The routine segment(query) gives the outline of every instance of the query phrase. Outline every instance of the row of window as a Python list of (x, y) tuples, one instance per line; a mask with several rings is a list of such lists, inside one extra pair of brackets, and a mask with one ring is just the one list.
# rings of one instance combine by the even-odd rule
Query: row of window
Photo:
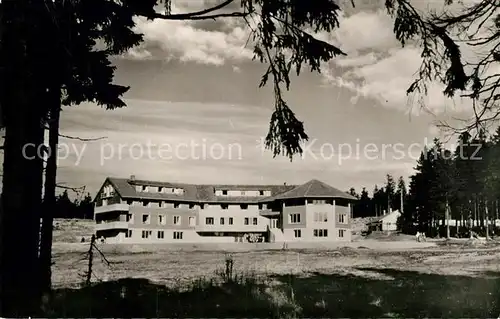
[[(152, 192), (167, 193), (172, 193), (181, 194), (185, 191), (184, 190), (180, 188), (174, 188), (160, 187), (162, 186), (157, 187), (145, 185), (140, 185), (142, 186), (136, 186), (136, 190), (138, 191), (145, 192), (154, 191)], [(259, 196), (263, 196), (267, 193), (263, 190), (259, 190), (258, 192)], [(222, 195), (228, 195), (228, 190), (223, 190), (221, 191)], [(240, 196), (245, 196), (247, 192), (243, 191), (239, 191)], [(257, 191), (252, 191), (251, 194), (252, 194)], [(270, 191), (267, 191), (268, 195), (269, 195)]]
[[(245, 217), (244, 220), (244, 225), (250, 225), (250, 220), (252, 220), (252, 225), (258, 225), (258, 218), (256, 217), (251, 218), (249, 217)], [(205, 222), (206, 225), (215, 225), (215, 218), (211, 217), (206, 217)], [(221, 217), (219, 220), (219, 225), (225, 225), (225, 221), (226, 219), (225, 217)], [(229, 217), (227, 218), (228, 222), (228, 225), (233, 225), (234, 221), (233, 217)]]
[(148, 192), (169, 193), (177, 194), (179, 195), (184, 193), (184, 191), (182, 188), (178, 188), (160, 187), (162, 186), (157, 187), (145, 185), (136, 186), (136, 191), (144, 192)]
[[(328, 237), (328, 229), (313, 229), (313, 237)], [(141, 238), (146, 239), (153, 238), (153, 232), (150, 230), (141, 230)], [(176, 231), (172, 233), (172, 238), (178, 240), (183, 240), (183, 232)], [(159, 229), (156, 233), (156, 239), (165, 239), (165, 232)], [(294, 229), (294, 238), (302, 238), (302, 229)], [(342, 229), (338, 229), (338, 237), (343, 239), (346, 230)], [(133, 234), (133, 230), (128, 230), (125, 234), (125, 238), (131, 238)]]
[[(328, 237), (328, 229), (314, 229), (313, 232), (313, 236), (316, 237)], [(295, 229), (294, 232), (294, 237), (297, 238), (301, 238), (302, 236), (302, 230), (300, 229)], [(338, 232), (338, 237), (343, 238), (345, 234), (345, 230), (343, 229), (339, 229)]]
[[(234, 221), (233, 217), (221, 217), (219, 220), (219, 225), (225, 225), (227, 220), (227, 225), (233, 225)], [(250, 225), (250, 221), (252, 225), (258, 225), (258, 217), (249, 218), (251, 217), (244, 217), (244, 225)], [(151, 223), (151, 216), (148, 214), (142, 214), (142, 224), (147, 225)], [(158, 215), (158, 225), (166, 225), (166, 215)], [(181, 216), (172, 216), (173, 220), (172, 221), (173, 225), (181, 225)], [(205, 222), (206, 225), (215, 225), (215, 217), (206, 217)], [(196, 224), (195, 217), (189, 216), (189, 226), (195, 226)], [(133, 214), (127, 214), (127, 222), (133, 222)]]
[[(148, 214), (143, 214), (142, 217), (142, 224), (143, 224), (147, 225), (151, 223), (151, 216)], [(166, 215), (158, 215), (158, 224), (161, 225), (166, 225)], [(181, 225), (181, 216), (173, 216), (172, 221), (173, 225)], [(195, 226), (196, 222), (195, 217), (189, 216), (188, 215), (189, 221), (189, 226)], [(133, 222), (133, 215), (128, 213), (127, 218), (127, 222)]]
[[(328, 222), (328, 213), (324, 212), (315, 212), (314, 215), (314, 222)], [(291, 213), (289, 216), (289, 223), (292, 224), (297, 224), (301, 223), (301, 214), (297, 213)], [(346, 214), (339, 214), (338, 217), (338, 223), (342, 223), (342, 224), (346, 223), (347, 219), (347, 218)]]
[[(135, 202), (131, 200), (128, 200), (127, 203), (129, 205), (134, 205), (140, 203), (145, 207), (150, 207), (151, 203), (150, 201), (145, 200), (141, 202)], [(308, 203), (311, 203), (317, 205), (324, 204), (328, 202), (329, 201), (321, 200), (309, 200)], [(247, 210), (249, 206), (249, 204), (230, 204), (233, 205), (239, 205), (241, 210)], [(166, 207), (167, 202), (160, 201), (158, 203), (159, 208)], [(262, 210), (267, 208), (267, 204), (256, 204), (258, 205), (258, 209)], [(229, 204), (220, 204), (221, 209), (225, 210), (229, 208)], [(179, 208), (181, 204), (182, 203), (175, 202), (177, 203), (172, 203), (174, 208)], [(193, 209), (195, 206), (195, 204), (191, 203), (188, 204), (189, 209)], [(204, 209), (205, 208), (205, 204), (199, 204), (200, 209)]]
[[(153, 238), (153, 232), (150, 230), (142, 230), (141, 232), (141, 236), (144, 240), (145, 239)], [(181, 232), (175, 231), (177, 232), (173, 232), (173, 239), (178, 239), (182, 240), (183, 238), (183, 232)], [(159, 239), (165, 239), (165, 232), (160, 230), (156, 232), (156, 238)], [(125, 234), (126, 239), (127, 238), (131, 238), (133, 234), (133, 230), (128, 230)]]
[[(152, 202), (148, 201), (136, 202), (138, 201), (127, 200), (127, 204), (132, 206), (135, 205), (141, 204), (141, 206), (146, 207), (151, 207)], [(232, 204), (235, 205), (239, 205), (240, 209), (244, 210), (248, 210), (249, 204)], [(159, 208), (166, 208), (168, 203), (160, 201), (161, 202), (157, 202)], [(266, 209), (268, 205), (264, 204), (257, 204), (259, 210)], [(221, 209), (225, 210), (229, 209), (229, 204), (220, 204)], [(180, 208), (181, 203), (172, 203), (174, 209), (175, 208)], [(187, 204), (190, 210), (195, 208), (195, 204), (189, 203), (191, 204)], [(199, 204), (200, 209), (204, 209), (205, 208), (205, 204)]]
[[(247, 195), (246, 191), (231, 191), (234, 192), (239, 192), (239, 194), (237, 195), (245, 196)], [(258, 193), (259, 195), (257, 196), (263, 196), (265, 195), (265, 191), (263, 190), (259, 190)], [(227, 194), (228, 196), (228, 190), (221, 190), (222, 195), (226, 196)], [(252, 195), (257, 191), (250, 191), (250, 194)], [(268, 195), (270, 195), (270, 191), (267, 191)]]

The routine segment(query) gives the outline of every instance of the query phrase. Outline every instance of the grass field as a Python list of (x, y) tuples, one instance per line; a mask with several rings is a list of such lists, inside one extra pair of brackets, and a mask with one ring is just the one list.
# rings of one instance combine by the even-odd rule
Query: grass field
[[(94, 286), (83, 289), (76, 289), (83, 279), (78, 275), (86, 270), (85, 252), (89, 244), (79, 243), (78, 237), (85, 236), (87, 224), (73, 221), (72, 228), (81, 232), (75, 238), (65, 234), (67, 221), (60, 221), (60, 228), (55, 231), (53, 281), (57, 293), (47, 316), (82, 317), (328, 317), (498, 317), (500, 313), (500, 249), (495, 241), (487, 245), (463, 240), (416, 243), (411, 236), (396, 236), (358, 240), (345, 246), (325, 245), (315, 248), (299, 247), (283, 251), (274, 246), (234, 245), (220, 246), (200, 245), (178, 246), (116, 246), (104, 244), (100, 247), (112, 265), (108, 267), (97, 255), (94, 264)], [(228, 258), (235, 263), (230, 276), (220, 276)]]

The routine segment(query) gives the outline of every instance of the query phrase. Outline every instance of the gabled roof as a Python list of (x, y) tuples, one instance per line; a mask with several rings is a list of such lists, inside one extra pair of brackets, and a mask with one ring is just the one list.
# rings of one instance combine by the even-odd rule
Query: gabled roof
[(305, 198), (339, 198), (351, 200), (357, 200), (356, 198), (348, 194), (325, 183), (315, 179), (313, 179), (306, 183), (296, 187), (291, 190), (273, 197), (274, 200), (284, 199)]
[[(124, 199), (135, 199), (166, 200), (207, 203), (262, 203), (271, 202), (280, 199), (312, 197), (313, 198), (341, 198), (354, 200), (357, 199), (348, 194), (317, 180), (312, 180), (302, 185), (198, 185), (182, 183), (175, 183), (122, 178), (108, 177), (106, 180), (112, 185), (117, 193)], [(271, 196), (267, 197), (258, 196), (254, 197), (244, 196), (237, 197), (229, 196), (216, 196), (215, 191), (220, 189), (233, 189), (245, 191), (252, 190), (271, 190)], [(184, 189), (184, 193), (180, 195), (168, 193), (144, 192), (137, 191), (135, 187), (137, 185), (157, 186), (171, 188), (180, 188)]]
[[(215, 196), (215, 189), (234, 189), (246, 191), (251, 190), (271, 190), (271, 197), (287, 191), (297, 186), (293, 185), (198, 185), (182, 183), (175, 183), (132, 179), (123, 178), (109, 177), (105, 180), (110, 183), (122, 198), (129, 199), (174, 200), (176, 201), (214, 203), (230, 203), (234, 202), (241, 203), (255, 203), (265, 199), (261, 196), (255, 197), (244, 196), (238, 197)], [(136, 190), (135, 185), (160, 186), (170, 188), (182, 188), (185, 194), (179, 195), (175, 194), (148, 192), (141, 192)]]

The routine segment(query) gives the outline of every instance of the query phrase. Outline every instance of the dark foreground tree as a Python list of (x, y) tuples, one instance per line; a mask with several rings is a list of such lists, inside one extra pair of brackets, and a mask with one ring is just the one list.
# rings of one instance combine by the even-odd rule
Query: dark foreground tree
[[(339, 48), (313, 37), (314, 32), (324, 31), (329, 32), (337, 27), (340, 8), (335, 0), (302, 0), (296, 1), (240, 0), (240, 8), (238, 12), (218, 13), (236, 0), (227, 0), (209, 9), (185, 14), (170, 14), (170, 1), (142, 0), (125, 0), (121, 1), (101, 0), (78, 1), (64, 0), (3, 0), (0, 5), (1, 21), (0, 67), (2, 82), (0, 93), (2, 122), (6, 129), (0, 238), (1, 254), (1, 315), (6, 317), (36, 314), (40, 289), (38, 262), (43, 161), (40, 153), (47, 121), (57, 113), (61, 104), (67, 105), (90, 101), (112, 108), (126, 106), (119, 98), (128, 89), (112, 84), (113, 72), (109, 57), (123, 52), (142, 41), (142, 36), (133, 32), (134, 23), (132, 17), (138, 15), (153, 19), (186, 20), (214, 19), (218, 17), (233, 17), (257, 22), (252, 31), (255, 58), (268, 65), (260, 85), (265, 85), (271, 76), (275, 97), (275, 109), (272, 115), (266, 145), (276, 155), (283, 154), (290, 157), (302, 152), (301, 143), (308, 138), (303, 126), (282, 97), (281, 90), (289, 88), (291, 72), (299, 74), (302, 67), (307, 66), (314, 71), (319, 71), (321, 64), (344, 52)], [(408, 40), (420, 41), (425, 62), (420, 74), (421, 78), (408, 90), (425, 89), (426, 80), (441, 79), (446, 85), (446, 94), (472, 87), (474, 93), (468, 96), (476, 101), (490, 92), (492, 97), (482, 101), (485, 110), (494, 110), (492, 106), (498, 98), (488, 83), (495, 81), (479, 72), (498, 60), (496, 45), (470, 76), (465, 73), (459, 48), (450, 36), (454, 29), (485, 17), (494, 21), (491, 35), (476, 38), (476, 44), (486, 46), (498, 42), (500, 21), (494, 13), (499, 4), (492, 0), (484, 0), (454, 17), (447, 16), (431, 19), (421, 18), (408, 0), (386, 0), (386, 7), (395, 20), (395, 35), (403, 44)], [(50, 213), (56, 170), (52, 164), (46, 167), (50, 177), (46, 183), (45, 231), (51, 231)], [(42, 242), (45, 270), (49, 254), (50, 236), (44, 234)], [(165, 13), (155, 12), (155, 5), (165, 4)], [(96, 47), (97, 41), (104, 42), (104, 46)]]

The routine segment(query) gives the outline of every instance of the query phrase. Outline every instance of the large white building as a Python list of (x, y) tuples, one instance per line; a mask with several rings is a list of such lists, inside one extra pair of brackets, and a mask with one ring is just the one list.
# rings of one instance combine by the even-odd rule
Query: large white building
[(159, 243), (180, 242), (193, 243), (216, 242), (282, 242), (305, 241), (351, 241), (350, 223), (352, 202), (356, 199), (348, 194), (317, 180), (313, 180), (301, 185), (199, 185), (139, 180), (132, 176), (128, 178), (106, 178), (95, 199), (96, 234), (98, 238), (104, 237), (107, 242), (122, 243)]

